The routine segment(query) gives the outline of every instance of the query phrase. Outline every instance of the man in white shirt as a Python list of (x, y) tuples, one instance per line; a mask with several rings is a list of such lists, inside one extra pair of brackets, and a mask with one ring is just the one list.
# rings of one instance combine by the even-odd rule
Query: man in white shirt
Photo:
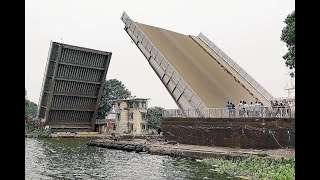
[(238, 105), (237, 104), (236, 108), (239, 113), (239, 117), (243, 117), (244, 115), (243, 108), (243, 104), (241, 100)]
[(249, 116), (252, 117), (254, 116), (254, 109), (255, 105), (251, 102), (249, 106)]
[(260, 105), (259, 101), (256, 101), (255, 108), (255, 116), (259, 117), (260, 115), (261, 107), (261, 103)]
[(243, 105), (244, 113), (245, 117), (248, 117), (249, 116), (248, 111), (249, 113), (249, 105), (244, 101), (243, 100)]

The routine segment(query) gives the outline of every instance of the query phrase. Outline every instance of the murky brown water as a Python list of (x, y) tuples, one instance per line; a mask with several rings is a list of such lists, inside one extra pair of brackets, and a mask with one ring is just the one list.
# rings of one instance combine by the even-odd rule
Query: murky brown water
[(76, 139), (69, 138), (55, 139), (51, 138), (47, 139), (37, 139), (25, 138), (25, 175), (26, 179), (113, 179), (117, 180), (134, 179), (142, 180), (163, 179), (222, 179), (236, 179), (225, 174), (221, 175), (216, 172), (209, 166), (200, 161), (182, 158), (176, 158), (165, 156), (152, 155), (144, 153), (127, 152), (119, 150), (113, 150), (95, 147), (91, 147), (86, 145), (89, 139), (76, 138)]

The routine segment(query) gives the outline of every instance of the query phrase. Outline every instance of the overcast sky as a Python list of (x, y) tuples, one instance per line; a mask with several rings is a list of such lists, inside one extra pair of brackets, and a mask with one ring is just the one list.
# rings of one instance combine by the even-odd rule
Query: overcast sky
[(113, 1), (105, 0), (26, 0), (25, 33), (26, 38), (25, 51), (25, 85), (28, 94), (27, 98), (38, 104), (50, 42), (51, 40), (68, 44), (112, 52), (112, 57), (107, 75), (107, 79), (115, 78), (123, 82), (133, 95), (144, 98), (151, 98), (149, 106), (161, 106), (167, 108), (177, 108), (174, 101), (137, 47), (132, 43), (130, 38), (123, 29), (124, 25), (120, 18), (124, 10), (134, 21), (163, 28), (188, 35), (197, 35), (202, 32), (232, 58), (258, 82), (275, 97), (283, 97), (288, 95), (283, 86), (290, 83), (290, 79), (288, 75), (289, 70), (286, 66), (282, 57), (287, 51), (286, 45), (280, 39), (281, 31), (285, 26), (284, 19), (296, 8), (294, 0), (213, 0), (159, 0), (155, 1), (145, 0), (117, 0)]

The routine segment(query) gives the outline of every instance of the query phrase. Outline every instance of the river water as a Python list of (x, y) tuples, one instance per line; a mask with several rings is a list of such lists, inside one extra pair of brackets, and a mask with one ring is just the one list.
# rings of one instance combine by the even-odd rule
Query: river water
[(213, 167), (204, 163), (199, 160), (195, 160), (183, 158), (178, 158), (166, 156), (152, 155), (145, 153), (126, 152), (124, 151), (88, 146), (85, 144), (91, 139), (83, 138), (51, 138), (43, 139), (25, 138), (25, 175), (26, 179), (113, 179), (118, 180), (135, 179), (139, 180), (166, 179), (216, 179), (220, 180), (229, 179), (238, 179), (224, 174), (220, 174), (214, 171)]

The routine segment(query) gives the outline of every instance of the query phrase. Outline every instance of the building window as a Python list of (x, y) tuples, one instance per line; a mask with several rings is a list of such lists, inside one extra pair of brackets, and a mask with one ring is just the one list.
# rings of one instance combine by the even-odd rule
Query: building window
[(137, 100), (137, 102), (135, 102), (135, 108), (140, 108), (140, 104)]
[(130, 131), (133, 131), (133, 124), (131, 124), (130, 127)]
[(146, 113), (144, 112), (141, 113), (142, 120), (146, 120), (147, 118), (146, 117)]
[(144, 102), (141, 102), (142, 106), (142, 108), (146, 108), (146, 102), (142, 101)]
[(121, 117), (120, 114), (117, 114), (117, 118), (119, 121)]
[(132, 112), (130, 113), (129, 114), (129, 120), (133, 120), (133, 112)]
[(145, 130), (145, 125), (142, 125), (142, 129)]
[(134, 108), (133, 103), (134, 102), (130, 102), (129, 104), (129, 108)]

